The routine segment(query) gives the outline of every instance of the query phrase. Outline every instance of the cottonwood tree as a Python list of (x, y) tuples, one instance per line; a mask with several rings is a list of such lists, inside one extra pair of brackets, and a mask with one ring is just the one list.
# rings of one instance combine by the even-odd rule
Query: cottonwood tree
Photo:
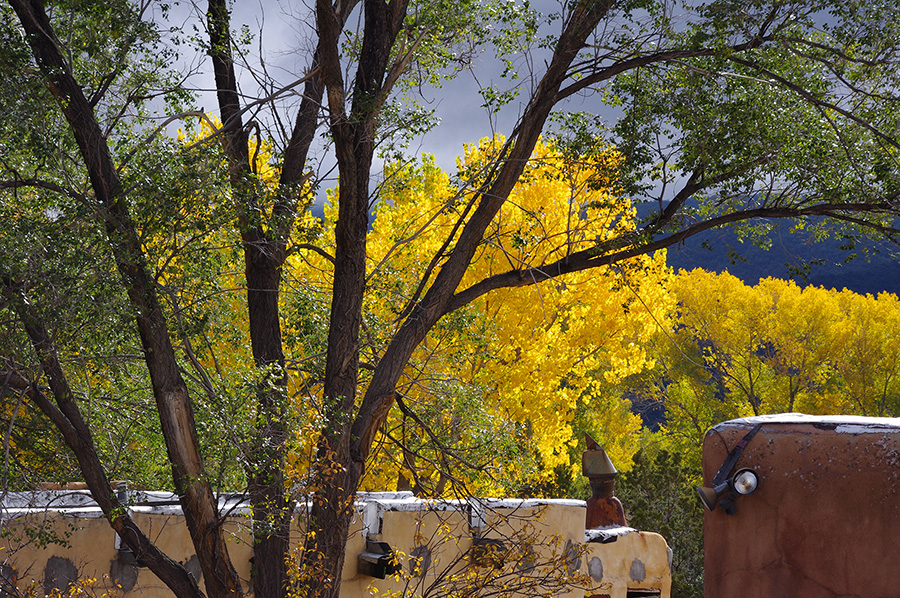
[[(285, 559), (290, 508), (283, 477), (287, 376), (279, 301), (286, 257), (290, 251), (326, 251), (306, 246), (296, 222), (308, 204), (307, 185), (316, 182), (311, 142), (325, 133), (339, 176), (338, 213), (333, 232), (333, 277), (316, 460), (310, 475), (313, 494), (297, 592), (320, 596), (337, 596), (353, 502), (379, 430), (395, 404), (397, 384), (413, 352), (440, 319), (496, 289), (529, 285), (656, 251), (711, 227), (770, 218), (819, 218), (817, 227), (841, 226), (845, 235), (869, 229), (893, 237), (898, 191), (896, 98), (898, 15), (888, 4), (857, 1), (583, 1), (562, 3), (546, 29), (536, 30), (529, 14), (504, 3), (317, 0), (310, 18), (311, 47), (296, 81), (249, 102), (237, 83), (241, 55), (225, 0), (210, 0), (199, 30), (216, 86), (221, 127), (216, 136), (227, 158), (227, 175), (218, 179), (172, 180), (171, 169), (188, 158), (149, 138), (156, 159), (133, 161), (149, 131), (141, 126), (150, 111), (172, 109), (185, 99), (176, 81), (165, 78), (166, 48), (149, 17), (155, 5), (110, 2), (44, 3), (37, 0), (8, 0), (3, 16), (4, 96), (2, 184), (6, 206), (38, 197), (56, 199), (32, 214), (39, 230), (19, 227), (10, 236), (31, 250), (24, 266), (3, 256), (2, 273), (4, 309), (18, 321), (11, 335), (32, 346), (31, 364), (20, 364), (21, 348), (4, 361), (6, 386), (40, 407), (73, 451), (93, 495), (120, 536), (178, 596), (201, 595), (192, 577), (154, 546), (109, 493), (107, 476), (69, 376), (66, 342), (91, 315), (91, 300), (44, 306), (42, 281), (29, 276), (48, 260), (77, 282), (79, 258), (99, 261), (97, 283), (114, 286), (149, 380), (173, 476), (210, 596), (240, 595), (243, 591), (229, 559), (193, 410), (196, 402), (180, 359), (178, 311), (166, 303), (144, 228), (178, 229), (187, 212), (152, 209), (147, 190), (157, 185), (160, 206), (175, 188), (216, 186), (226, 194), (219, 216), (236, 227), (243, 268), (247, 332), (256, 370), (251, 378), (253, 450), (246, 457), (247, 489), (253, 505), (256, 596), (282, 596), (287, 590)], [(483, 89), (486, 108), (518, 107), (518, 119), (491, 160), (459, 186), (459, 217), (428, 265), (414, 298), (364, 380), (360, 374), (361, 317), (366, 288), (366, 242), (377, 145), (402, 128), (414, 132), (422, 123), (397, 107), (401, 92), (428, 84), (472, 49), (494, 34), (508, 74), (525, 78), (509, 87)], [(536, 263), (516, 264), (475, 281), (464, 279), (475, 254), (493, 235), (492, 225), (527, 165), (552, 114), (557, 113), (574, 155), (603, 130), (592, 115), (564, 115), (568, 99), (602, 95), (622, 115), (606, 134), (622, 154), (622, 190), (651, 198), (652, 211), (643, 226)], [(261, 113), (290, 92), (300, 100), (272, 116), (279, 182), (273, 192), (260, 185), (250, 140), (259, 136)], [(61, 245), (77, 259), (61, 259), (54, 244), (34, 245), (75, 235), (85, 227), (87, 240)], [(517, 73), (515, 51), (527, 56)], [(189, 242), (177, 249), (191, 260)]]
[(681, 455), (687, 465), (699, 471), (703, 436), (716, 422), (734, 418), (796, 411), (813, 414), (839, 414), (895, 417), (898, 413), (898, 360), (892, 348), (900, 315), (897, 296), (886, 293), (875, 296), (811, 286), (801, 288), (792, 281), (768, 278), (751, 287), (727, 273), (716, 274), (698, 269), (673, 276), (668, 289), (677, 298), (678, 306), (672, 329), (661, 331), (649, 352), (657, 358), (655, 369), (640, 376), (646, 398), (666, 406), (666, 421), (661, 427), (662, 443)]
[[(670, 314), (674, 304), (665, 286), (669, 277), (664, 254), (637, 257), (612, 267), (601, 267), (560, 276), (552, 284), (497, 290), (440, 320), (417, 347), (397, 383), (398, 409), (389, 414), (376, 441), (380, 449), (368, 460), (363, 490), (380, 490), (398, 486), (426, 496), (440, 496), (451, 487), (480, 496), (505, 496), (552, 473), (557, 467), (576, 469), (569, 453), (578, 436), (573, 427), (578, 409), (586, 410), (613, 461), (626, 464), (637, 449), (632, 440), (640, 428), (640, 418), (629, 412), (627, 403), (607, 390), (628, 375), (653, 366), (642, 344)], [(539, 141), (508, 202), (495, 220), (491, 237), (474, 256), (465, 278), (472, 283), (516, 265), (538, 264), (632, 229), (637, 225), (630, 200), (615, 195), (615, 172), (622, 155), (608, 147), (597, 146), (592, 155), (565, 155), (550, 141)], [(434, 254), (458, 222), (457, 190), (450, 177), (427, 156), (418, 163), (391, 164), (387, 168), (367, 240), (367, 291), (363, 309), (365, 329), (362, 360), (376, 361), (396, 329), (396, 320), (414, 296)], [(329, 258), (318, 253), (289, 256), (286, 270), (312, 290), (288, 300), (287, 313), (302, 311), (312, 293), (322, 303), (330, 302), (331, 280)], [(458, 165), (461, 171), (477, 171), (489, 164), (503, 140), (486, 138), (468, 146)], [(315, 388), (321, 365), (294, 372), (291, 384)], [(325, 206), (323, 233), (317, 243), (328, 248), (337, 208), (331, 201)], [(295, 327), (286, 336), (310, 338), (310, 331)], [(635, 310), (638, 295), (647, 305)]]

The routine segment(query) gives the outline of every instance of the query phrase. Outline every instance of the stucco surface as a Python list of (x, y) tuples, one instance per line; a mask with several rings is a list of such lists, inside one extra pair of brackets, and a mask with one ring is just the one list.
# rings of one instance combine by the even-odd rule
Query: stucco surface
[(707, 598), (730, 598), (738, 596), (757, 596), (803, 598), (859, 597), (871, 598), (900, 596), (900, 496), (900, 420), (855, 418), (804, 417), (789, 413), (784, 417), (751, 418), (723, 423), (708, 431), (703, 448), (704, 481), (709, 484), (729, 452), (757, 422), (764, 425), (749, 443), (734, 469), (751, 468), (759, 475), (758, 491), (735, 500), (736, 514), (728, 515), (720, 508), (705, 514), (705, 594)]
[[(585, 502), (570, 500), (529, 500), (427, 501), (396, 493), (372, 493), (361, 497), (347, 543), (347, 556), (342, 574), (342, 598), (354, 598), (394, 592), (420, 596), (443, 584), (453, 573), (469, 573), (476, 581), (493, 576), (513, 584), (538, 573), (540, 565), (561, 558), (561, 568), (590, 582), (588, 589), (554, 586), (551, 593), (561, 598), (579, 598), (589, 595), (625, 598), (629, 589), (656, 589), (662, 598), (669, 597), (670, 577), (668, 547), (659, 535), (626, 528), (584, 532)], [(171, 594), (148, 569), (129, 564), (118, 550), (118, 541), (105, 519), (79, 494), (64, 495), (47, 493), (31, 497), (10, 497), (2, 511), (3, 542), (0, 553), (7, 575), (14, 570), (17, 584), (23, 588), (30, 584), (65, 588), (74, 570), (81, 577), (96, 578), (95, 588), (119, 588), (110, 595), (168, 598)], [(187, 530), (178, 509), (170, 504), (162, 507), (142, 506), (133, 508), (134, 519), (163, 550), (187, 566), (202, 581)], [(359, 573), (357, 556), (366, 549), (366, 539), (388, 543), (397, 554), (404, 575), (379, 580)], [(230, 552), (236, 569), (249, 590), (251, 552), (242, 508), (236, 508), (226, 524)], [(518, 545), (521, 550), (503, 552), (503, 557), (478, 559), (468, 552), (477, 537), (500, 543), (507, 548)], [(302, 526), (294, 525), (294, 542), (302, 539)], [(153, 495), (140, 500), (168, 500), (171, 496)], [(305, 510), (299, 507), (294, 524), (302, 522)], [(600, 545), (596, 540), (613, 538), (615, 542)], [(42, 501), (43, 507), (32, 503)]]
[(668, 558), (668, 547), (664, 538), (658, 534), (633, 530), (617, 536), (617, 542), (608, 544), (588, 543), (584, 558), (586, 571), (597, 585), (595, 593), (604, 594), (612, 598), (626, 598), (629, 590), (658, 590), (661, 597), (669, 597), (671, 588), (671, 564)]

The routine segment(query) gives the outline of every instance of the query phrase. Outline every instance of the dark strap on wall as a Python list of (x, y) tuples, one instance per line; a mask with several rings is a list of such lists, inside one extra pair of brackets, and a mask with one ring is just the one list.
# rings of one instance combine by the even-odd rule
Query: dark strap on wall
[(757, 423), (731, 450), (720, 468), (713, 479), (712, 486), (715, 487), (724, 482), (739, 459), (747, 445), (762, 427), (762, 423)]

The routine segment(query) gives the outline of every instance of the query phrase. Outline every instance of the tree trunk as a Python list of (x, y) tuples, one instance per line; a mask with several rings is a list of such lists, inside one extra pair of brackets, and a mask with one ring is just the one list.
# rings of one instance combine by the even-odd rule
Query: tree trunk
[(263, 379), (257, 382), (257, 416), (256, 443), (249, 456), (248, 491), (253, 513), (253, 587), (255, 596), (275, 597), (284, 595), (287, 587), (287, 568), (286, 559), (289, 548), (290, 519), (293, 509), (285, 490), (284, 472), (285, 468), (286, 415), (285, 411), (287, 379), (284, 364), (278, 304), (280, 281), (280, 265), (256, 245), (245, 245), (248, 310), (253, 357)]
[(364, 9), (364, 34), (349, 116), (338, 50), (342, 17), (327, 0), (318, 0), (317, 5), (323, 79), (327, 91), (330, 128), (333, 136), (340, 177), (338, 216), (335, 231), (335, 265), (323, 395), (325, 425), (318, 444), (314, 478), (316, 484), (302, 563), (302, 582), (309, 597), (338, 598), (345, 548), (358, 480), (349, 475), (350, 429), (358, 382), (359, 342), (365, 284), (366, 246), (369, 212), (369, 187), (378, 113), (376, 108), (383, 99), (383, 84), (392, 45), (400, 29), (407, 4), (406, 0), (368, 0)]
[(354, 177), (355, 171), (346, 165), (341, 170), (341, 191), (336, 239), (335, 270), (323, 397), (325, 425), (318, 444), (314, 478), (316, 486), (308, 527), (314, 533), (307, 534), (303, 560), (303, 579), (310, 598), (336, 598), (339, 592), (345, 545), (348, 535), (357, 483), (348, 478), (350, 439), (350, 422), (357, 389), (359, 356), (359, 337), (365, 281), (365, 239), (368, 223), (368, 176)]
[(12, 303), (41, 363), (42, 370), (56, 401), (55, 406), (35, 384), (21, 377), (14, 371), (4, 372), (4, 379), (19, 391), (24, 392), (37, 405), (59, 430), (66, 444), (75, 456), (92, 496), (119, 536), (135, 555), (140, 559), (180, 598), (203, 598), (197, 584), (184, 567), (161, 552), (134, 522), (110, 488), (110, 483), (98, 455), (91, 431), (78, 408), (66, 376), (61, 366), (49, 332), (34, 314), (34, 309), (29, 301), (17, 295), (10, 280), (3, 280), (3, 296)]
[[(208, 29), (220, 112), (223, 123), (224, 148), (229, 161), (230, 184), (238, 209), (238, 218), (244, 250), (247, 308), (252, 353), (257, 370), (255, 396), (257, 408), (255, 438), (247, 456), (248, 493), (253, 513), (253, 587), (255, 596), (276, 597), (285, 595), (287, 587), (287, 556), (289, 548), (290, 520), (293, 509), (285, 490), (285, 461), (287, 381), (280, 323), (279, 297), (286, 242), (296, 214), (296, 197), (311, 136), (308, 123), (309, 101), (305, 98), (287, 156), (289, 173), (283, 173), (280, 189), (283, 195), (276, 204), (276, 229), (267, 234), (260, 218), (261, 208), (252, 179), (252, 168), (247, 134), (244, 129), (231, 50), (230, 16), (224, 0), (210, 0), (208, 6)], [(316, 81), (310, 79), (306, 88), (315, 93)]]
[(429, 291), (411, 313), (379, 362), (352, 427), (345, 423), (354, 403), (359, 352), (358, 338), (365, 274), (365, 234), (368, 221), (368, 190), (376, 114), (366, 113), (364, 107), (377, 104), (390, 46), (402, 20), (383, 1), (365, 2), (365, 30), (350, 119), (345, 117), (345, 96), (336, 46), (338, 37), (332, 10), (326, 0), (317, 1), (319, 31), (323, 46), (323, 78), (327, 87), (331, 126), (340, 174), (339, 212), (336, 233), (335, 275), (325, 383), (326, 426), (319, 444), (315, 495), (304, 561), (308, 574), (319, 576), (322, 583), (309, 591), (310, 596), (337, 598), (354, 495), (363, 475), (365, 463), (376, 434), (393, 403), (396, 384), (414, 350), (437, 320), (442, 317), (487, 227), (517, 181), (537, 141), (570, 64), (584, 44), (585, 39), (609, 8), (605, 2), (575, 8), (546, 74), (520, 123), (519, 133), (505, 161), (461, 234), (459, 241)]
[(63, 57), (46, 13), (38, 0), (10, 0), (26, 33), (36, 60), (73, 132), (86, 166), (96, 199), (103, 207), (102, 214), (113, 254), (132, 306), (153, 388), (169, 459), (172, 464), (174, 482), (202, 570), (208, 594), (212, 597), (242, 596), (240, 581), (231, 563), (222, 533), (216, 500), (209, 484), (199, 450), (191, 400), (168, 335), (166, 320), (159, 303), (154, 282), (147, 269), (139, 238), (123, 201), (121, 184), (107, 145), (90, 106)]

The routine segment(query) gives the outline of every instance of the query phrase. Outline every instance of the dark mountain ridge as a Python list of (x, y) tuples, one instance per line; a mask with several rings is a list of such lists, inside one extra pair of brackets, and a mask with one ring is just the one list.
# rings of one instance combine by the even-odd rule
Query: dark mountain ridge
[(812, 285), (840, 290), (845, 288), (860, 294), (894, 293), (900, 295), (900, 247), (883, 240), (863, 239), (850, 248), (847, 241), (831, 237), (817, 240), (807, 231), (791, 231), (791, 222), (775, 222), (767, 238), (768, 249), (764, 249), (747, 240), (740, 239), (734, 227), (726, 227), (693, 237), (668, 250), (667, 263), (676, 270), (700, 268), (721, 273), (727, 271), (749, 285), (756, 285), (761, 278), (774, 277), (793, 280), (800, 286)]

